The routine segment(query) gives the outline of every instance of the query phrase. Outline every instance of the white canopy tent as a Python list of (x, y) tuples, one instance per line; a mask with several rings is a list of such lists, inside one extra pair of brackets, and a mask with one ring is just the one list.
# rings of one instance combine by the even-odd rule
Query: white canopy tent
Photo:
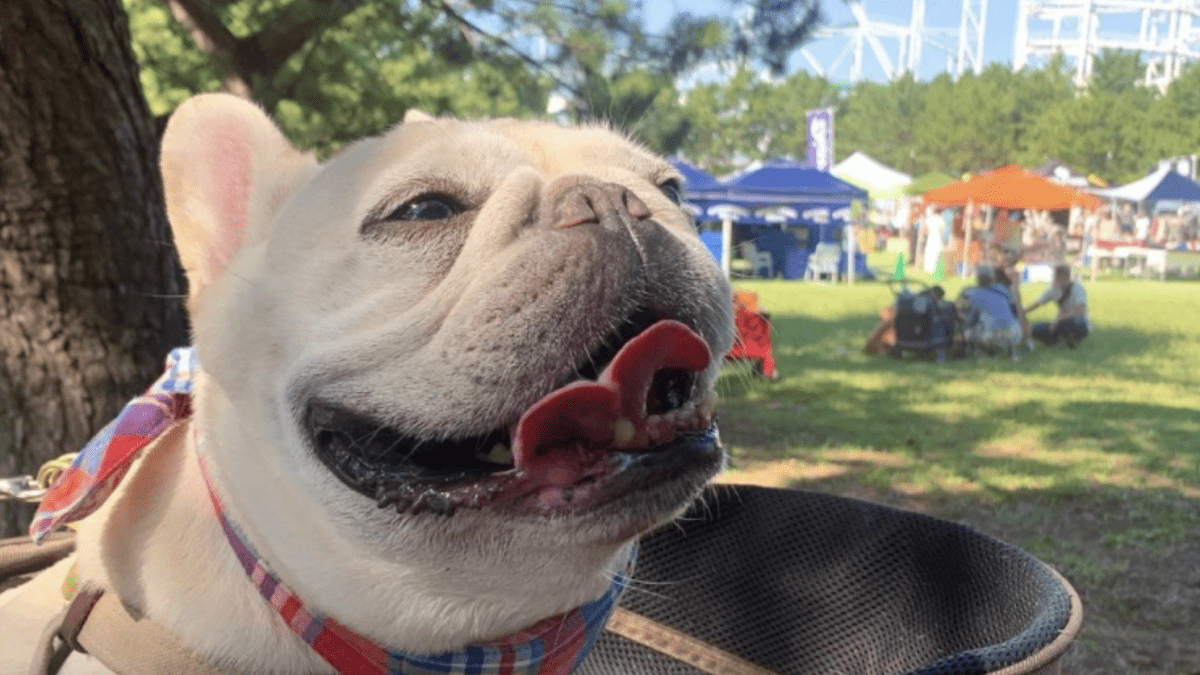
[(904, 188), (913, 182), (912, 176), (889, 167), (859, 150), (832, 167), (831, 173), (846, 181), (868, 190), (871, 199), (894, 199), (904, 196)]

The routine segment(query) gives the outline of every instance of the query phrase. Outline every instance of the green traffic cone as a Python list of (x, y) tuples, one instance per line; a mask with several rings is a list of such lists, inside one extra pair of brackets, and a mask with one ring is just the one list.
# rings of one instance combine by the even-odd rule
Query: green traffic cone
[(932, 277), (935, 282), (942, 282), (944, 278), (944, 267), (943, 256), (939, 254), (934, 272), (933, 273)]
[(902, 281), (905, 279), (905, 268), (904, 257), (902, 253), (898, 253), (895, 264), (893, 274), (893, 280)]

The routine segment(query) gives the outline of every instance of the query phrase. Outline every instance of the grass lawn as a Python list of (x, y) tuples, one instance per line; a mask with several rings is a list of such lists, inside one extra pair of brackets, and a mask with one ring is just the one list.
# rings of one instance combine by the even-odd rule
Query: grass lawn
[[(728, 364), (719, 380), (721, 431), (733, 464), (723, 480), (833, 492), (917, 510), (961, 522), (1022, 547), (1059, 569), (1078, 589), (1086, 605), (1084, 630), (1065, 664), (1071, 673), (1200, 673), (1200, 283), (1112, 279), (1086, 282), (1094, 331), (1077, 349), (1039, 347), (1015, 363), (1005, 359), (951, 360), (941, 365), (912, 358), (899, 360), (862, 354), (861, 347), (891, 294), (883, 283), (828, 285), (778, 281), (741, 281), (736, 286), (756, 291), (773, 321), (773, 343), (781, 378), (773, 383), (753, 378), (745, 364)], [(1026, 305), (1040, 294), (1046, 284), (1029, 284), (1022, 289)], [(1030, 320), (1051, 320), (1054, 305), (1040, 308)], [(943, 283), (952, 298), (964, 285), (960, 279)], [(890, 275), (891, 263), (880, 258), (871, 261)]]

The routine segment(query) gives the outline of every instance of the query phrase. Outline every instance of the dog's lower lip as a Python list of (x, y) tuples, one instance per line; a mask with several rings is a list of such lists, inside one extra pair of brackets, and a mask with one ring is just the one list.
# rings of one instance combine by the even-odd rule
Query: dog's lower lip
[(330, 470), (349, 487), (375, 501), (380, 508), (390, 508), (405, 514), (427, 513), (448, 516), (461, 509), (495, 508), (520, 514), (538, 515), (580, 513), (599, 508), (635, 493), (656, 490), (674, 481), (697, 484), (710, 478), (719, 469), (723, 454), (718, 444), (715, 420), (706, 431), (683, 433), (670, 442), (653, 448), (605, 449), (593, 452), (590, 466), (559, 483), (547, 484), (543, 473), (534, 477), (516, 467), (485, 472), (463, 472), (425, 475), (404, 464), (388, 468), (371, 465), (356, 455), (318, 446), (317, 454)]

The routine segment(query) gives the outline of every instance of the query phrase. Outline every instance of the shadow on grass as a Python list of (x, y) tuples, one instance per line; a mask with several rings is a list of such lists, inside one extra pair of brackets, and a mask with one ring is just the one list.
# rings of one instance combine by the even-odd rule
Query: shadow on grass
[(1176, 478), (1195, 485), (1200, 461), (1200, 422), (1195, 409), (1128, 402), (1066, 402), (1052, 407), (1036, 400), (966, 412), (925, 412), (930, 396), (913, 396), (913, 382), (874, 387), (857, 387), (842, 381), (795, 381), (771, 385), (768, 397), (731, 396), (726, 391), (721, 406), (722, 437), (734, 448), (734, 460), (767, 461), (785, 458), (818, 459), (817, 452), (845, 447), (870, 451), (899, 452), (914, 463), (935, 463), (965, 479), (1003, 490), (1005, 480), (988, 480), (988, 476), (1001, 473), (1017, 484), (1051, 475), (1050, 482), (1085, 480), (1090, 472), (1114, 471), (1108, 480), (1121, 481), (1128, 487), (1141, 487), (1155, 476)]

